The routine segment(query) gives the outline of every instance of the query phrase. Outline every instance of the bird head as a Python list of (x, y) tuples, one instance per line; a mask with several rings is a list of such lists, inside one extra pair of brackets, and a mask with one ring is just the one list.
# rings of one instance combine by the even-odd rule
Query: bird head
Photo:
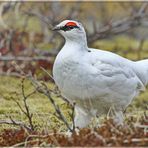
[(76, 41), (80, 42), (80, 40), (85, 39), (86, 39), (86, 34), (84, 29), (81, 23), (77, 22), (78, 21), (69, 20), (65, 20), (63, 21), (57, 25), (53, 28), (54, 31), (58, 31), (66, 40)]

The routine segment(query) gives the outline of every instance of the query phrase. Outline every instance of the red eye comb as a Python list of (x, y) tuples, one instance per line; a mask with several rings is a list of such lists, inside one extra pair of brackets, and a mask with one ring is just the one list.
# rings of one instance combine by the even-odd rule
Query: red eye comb
[(65, 25), (68, 26), (76, 26), (78, 25), (74, 22), (69, 22)]

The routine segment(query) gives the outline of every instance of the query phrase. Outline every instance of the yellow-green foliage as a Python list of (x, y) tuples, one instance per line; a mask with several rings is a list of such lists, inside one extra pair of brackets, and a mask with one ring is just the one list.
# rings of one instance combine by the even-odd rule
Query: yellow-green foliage
[[(21, 78), (5, 77), (0, 77), (0, 120), (9, 119), (9, 118), (5, 116), (11, 116), (18, 121), (22, 121), (27, 123), (27, 119), (21, 111), (17, 105), (13, 100), (13, 99), (17, 100), (23, 107), (23, 98), (21, 88)], [(53, 114), (55, 111), (50, 102), (48, 98), (41, 94), (37, 93), (35, 93), (35, 94), (28, 98), (27, 101), (31, 113), (33, 113), (33, 120), (35, 124), (36, 125), (41, 128), (44, 129), (44, 127), (52, 128), (56, 126), (56, 127), (62, 125), (59, 121)], [(66, 116), (67, 114), (68, 108), (65, 102), (60, 98), (55, 98), (57, 105), (58, 103), (65, 114)], [(25, 80), (24, 87), (24, 88), (26, 95), (33, 91), (35, 89), (34, 88), (31, 83), (27, 80)], [(48, 87), (53, 89), (53, 84), (51, 83), (47, 83)], [(4, 126), (2, 127), (6, 127), (8, 126)]]
[[(130, 59), (133, 60), (138, 60), (146, 58), (148, 58), (148, 40), (144, 40), (144, 42), (142, 46), (140, 46), (141, 41), (125, 35), (121, 35), (119, 36), (115, 36), (110, 39), (105, 39), (99, 40), (93, 44), (93, 47), (103, 49), (101, 50), (106, 50), (114, 52), (120, 55)], [(140, 53), (140, 58), (139, 56)]]

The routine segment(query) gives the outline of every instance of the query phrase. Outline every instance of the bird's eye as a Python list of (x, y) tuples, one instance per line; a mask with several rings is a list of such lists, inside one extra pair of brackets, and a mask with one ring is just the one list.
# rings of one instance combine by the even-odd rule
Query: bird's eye
[(75, 28), (80, 28), (77, 26), (68, 26), (66, 25), (60, 28), (60, 29), (64, 31), (69, 31)]
[(73, 26), (69, 26), (69, 29), (73, 29), (75, 27)]

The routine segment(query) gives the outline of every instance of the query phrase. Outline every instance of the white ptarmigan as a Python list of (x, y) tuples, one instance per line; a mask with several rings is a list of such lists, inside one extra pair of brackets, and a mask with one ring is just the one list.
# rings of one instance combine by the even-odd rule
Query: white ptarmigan
[(135, 62), (122, 57), (111, 52), (99, 50), (99, 49), (88, 48), (87, 43), (86, 34), (84, 29), (81, 23), (71, 20), (64, 20), (53, 29), (59, 31), (65, 39), (65, 44), (61, 50), (58, 54), (55, 60), (53, 68), (53, 77), (63, 96), (67, 98), (71, 102), (76, 102), (76, 108), (75, 123), (76, 127), (82, 128), (86, 126), (90, 123), (92, 117), (99, 116), (103, 114), (107, 114), (110, 109), (114, 109), (114, 118), (115, 122), (119, 123), (123, 123), (123, 112), (125, 109), (138, 94), (141, 90), (145, 90), (145, 87), (148, 82), (148, 60), (143, 60)]

